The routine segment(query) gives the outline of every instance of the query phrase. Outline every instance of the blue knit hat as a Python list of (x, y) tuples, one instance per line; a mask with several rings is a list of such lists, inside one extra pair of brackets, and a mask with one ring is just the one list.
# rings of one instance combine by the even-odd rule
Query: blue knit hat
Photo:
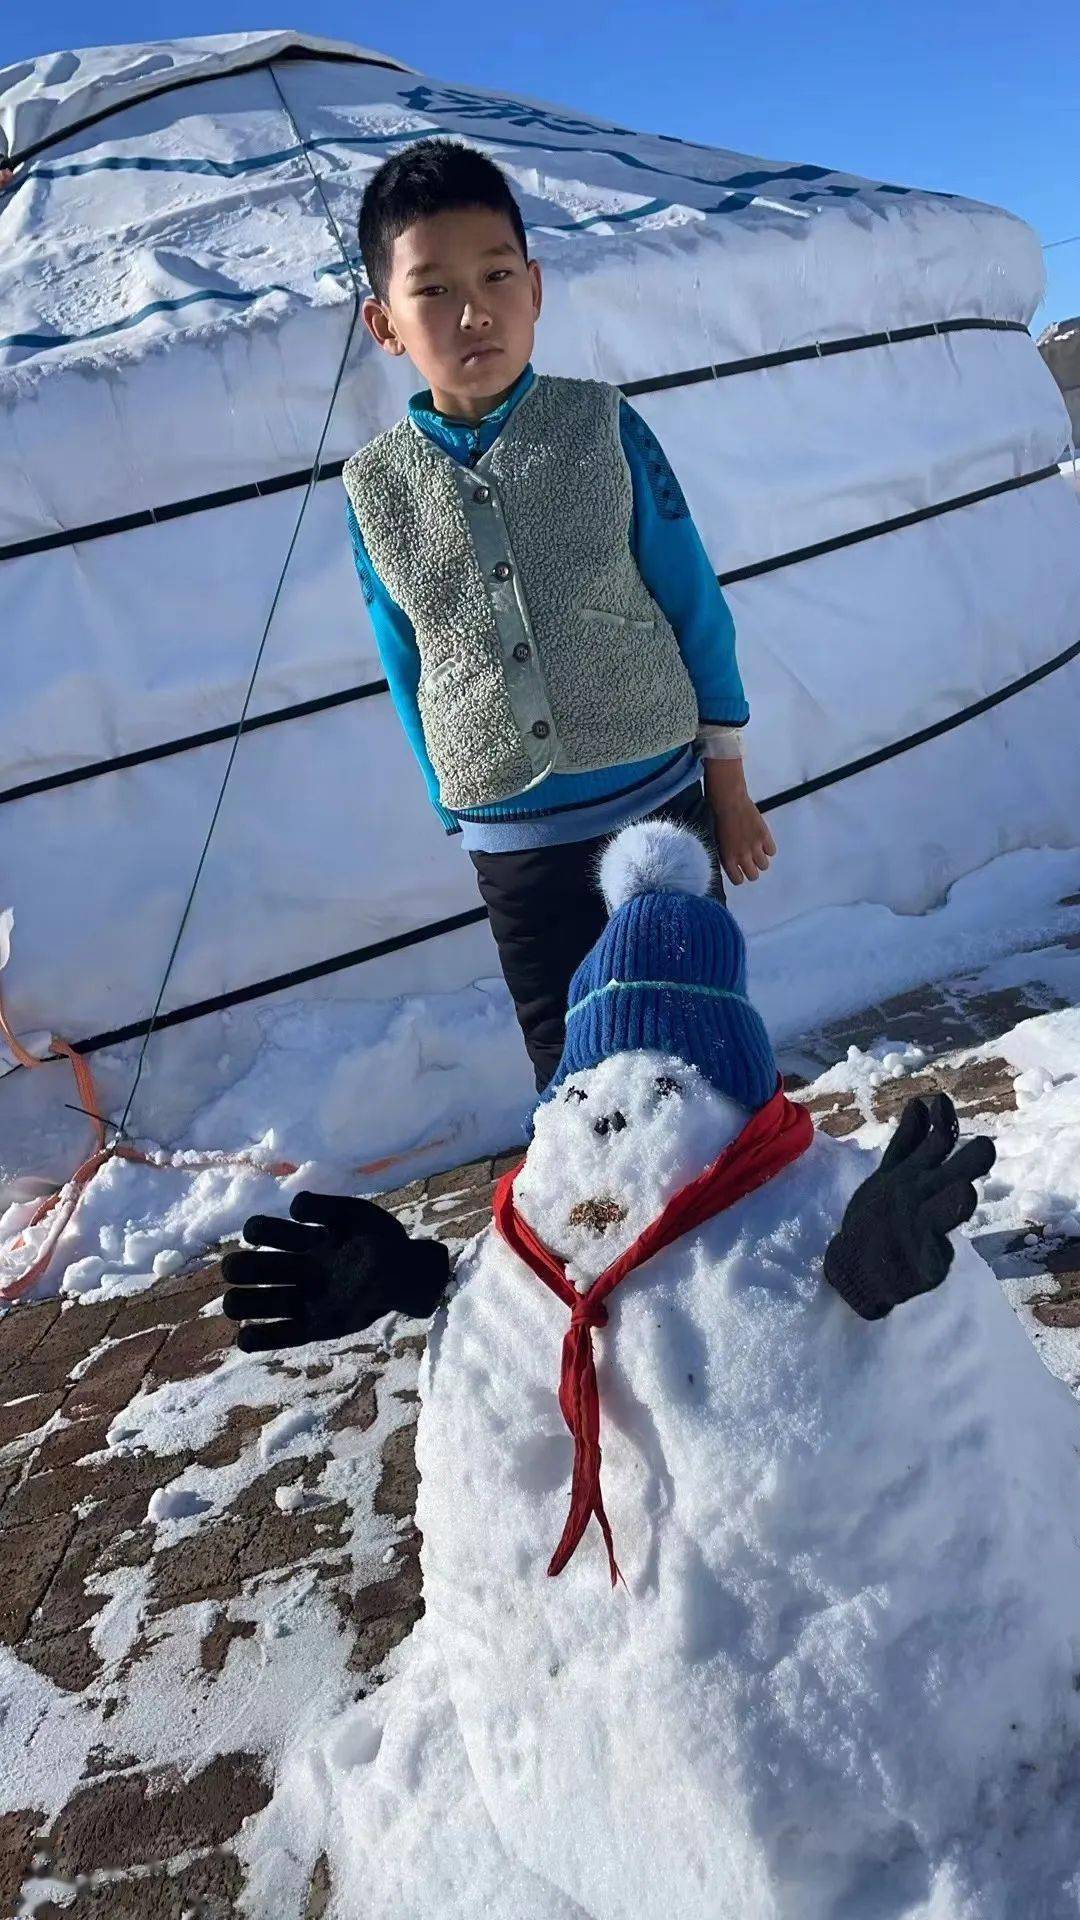
[(574, 975), (570, 987), (565, 1046), (559, 1066), (542, 1099), (548, 1099), (571, 1074), (591, 1068), (620, 1051), (649, 1049), (673, 1055), (698, 1068), (719, 1091), (751, 1112), (762, 1107), (777, 1090), (778, 1070), (764, 1024), (746, 996), (746, 947), (740, 927), (725, 907), (707, 895), (712, 877), (711, 860), (701, 841), (687, 829), (661, 820), (628, 826), (607, 848), (600, 865), (600, 886), (612, 914), (606, 928)]

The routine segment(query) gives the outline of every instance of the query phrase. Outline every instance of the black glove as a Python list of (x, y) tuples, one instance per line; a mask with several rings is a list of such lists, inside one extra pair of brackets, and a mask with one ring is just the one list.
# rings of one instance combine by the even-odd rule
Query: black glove
[(955, 1109), (946, 1095), (938, 1093), (929, 1103), (917, 1098), (908, 1103), (877, 1171), (858, 1188), (845, 1211), (840, 1231), (829, 1244), (823, 1259), (827, 1282), (865, 1319), (883, 1318), (892, 1307), (939, 1286), (948, 1273), (954, 1253), (947, 1235), (972, 1216), (978, 1203), (973, 1181), (989, 1172), (997, 1155), (991, 1139), (980, 1135), (953, 1153), (960, 1132)]
[(392, 1310), (423, 1319), (433, 1314), (448, 1280), (450, 1265), (448, 1251), (436, 1240), (412, 1240), (396, 1217), (365, 1199), (301, 1192), (291, 1202), (289, 1220), (259, 1215), (247, 1220), (243, 1232), (246, 1241), (278, 1251), (239, 1251), (226, 1254), (221, 1267), (228, 1286), (222, 1306), (227, 1317), (247, 1323), (238, 1330), (237, 1343), (244, 1352), (257, 1352), (353, 1334)]

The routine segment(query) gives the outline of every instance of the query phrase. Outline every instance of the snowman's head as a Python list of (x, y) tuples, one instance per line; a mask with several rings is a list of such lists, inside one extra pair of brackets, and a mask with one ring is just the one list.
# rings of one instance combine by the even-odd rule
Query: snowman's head
[(573, 1283), (586, 1286), (624, 1251), (677, 1190), (705, 1170), (777, 1088), (777, 1068), (765, 1028), (747, 993), (745, 941), (735, 919), (712, 893), (713, 867), (710, 854), (692, 832), (667, 822), (646, 821), (627, 828), (610, 843), (600, 863), (599, 883), (612, 917), (571, 981), (564, 1056), (534, 1118), (534, 1140), (514, 1193), (524, 1217), (551, 1250), (564, 1257)]
[(569, 1280), (582, 1291), (638, 1237), (674, 1194), (707, 1168), (747, 1124), (748, 1110), (719, 1092), (698, 1070), (675, 1055), (647, 1050), (615, 1054), (593, 1067), (567, 1075), (554, 1098), (537, 1110), (533, 1140), (514, 1189), (516, 1207), (543, 1242), (566, 1262)]

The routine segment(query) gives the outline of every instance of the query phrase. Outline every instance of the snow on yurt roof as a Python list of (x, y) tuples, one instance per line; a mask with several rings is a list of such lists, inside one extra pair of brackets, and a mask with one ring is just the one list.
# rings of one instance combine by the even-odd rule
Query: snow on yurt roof
[(307, 53), (332, 58), (366, 61), (405, 71), (402, 63), (385, 54), (315, 35), (283, 31), (243, 33), (50, 53), (0, 71), (0, 150), (12, 163), (107, 112), (177, 86)]
[[(1007, 214), (944, 194), (851, 176), (815, 162), (766, 160), (633, 130), (513, 95), (446, 83), (401, 69), (384, 55), (284, 32), (54, 55), (0, 72), (0, 122), (14, 156), (29, 155), (0, 207), (5, 244), (0, 259), (0, 366), (32, 361), (44, 374), (73, 359), (132, 358), (168, 335), (342, 299), (349, 269), (331, 235), (306, 162), (315, 167), (343, 237), (353, 243), (357, 205), (367, 178), (386, 156), (425, 134), (448, 134), (481, 145), (507, 170), (544, 263), (558, 277), (587, 275), (593, 290), (577, 371), (595, 371), (597, 329), (617, 352), (623, 377), (655, 370), (643, 287), (627, 300), (627, 269), (646, 279), (652, 264), (663, 272), (666, 329), (683, 328), (710, 267), (741, 277), (709, 358), (723, 359), (878, 326), (897, 327), (962, 312), (1028, 319), (1042, 292), (1041, 254), (1030, 230)], [(724, 259), (698, 263), (699, 246)]]

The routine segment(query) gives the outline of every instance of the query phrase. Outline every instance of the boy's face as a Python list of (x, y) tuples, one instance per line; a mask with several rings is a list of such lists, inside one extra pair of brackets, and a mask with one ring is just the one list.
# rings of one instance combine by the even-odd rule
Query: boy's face
[(407, 354), (431, 389), (436, 405), (446, 412), (456, 405), (468, 416), (479, 403), (509, 391), (531, 358), (536, 320), (540, 313), (542, 290), (539, 266), (525, 261), (507, 215), (483, 206), (450, 210), (417, 221), (395, 240), (386, 303), (371, 299), (364, 303), (364, 320), (379, 345), (394, 355)]

